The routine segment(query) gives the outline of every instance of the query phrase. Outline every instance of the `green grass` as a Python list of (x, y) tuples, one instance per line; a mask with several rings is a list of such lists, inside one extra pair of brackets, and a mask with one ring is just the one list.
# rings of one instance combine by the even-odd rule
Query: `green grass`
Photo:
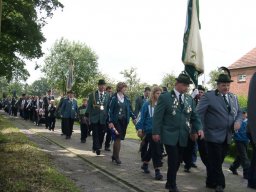
[(131, 120), (127, 128), (127, 130), (126, 137), (124, 138), (133, 139), (139, 140), (139, 138), (138, 138), (134, 124), (133, 124)]
[(71, 191), (78, 192), (79, 190), (72, 181), (68, 179), (63, 175), (58, 172), (54, 167), (50, 160), (50, 156), (38, 149), (35, 143), (29, 141), (27, 137), (11, 124), (8, 120), (4, 119), (4, 116), (0, 116), (0, 191), (11, 192), (29, 191), (52, 192), (56, 192)]
[(225, 164), (226, 163), (232, 164), (234, 161), (234, 157), (230, 156), (226, 156), (224, 160)]

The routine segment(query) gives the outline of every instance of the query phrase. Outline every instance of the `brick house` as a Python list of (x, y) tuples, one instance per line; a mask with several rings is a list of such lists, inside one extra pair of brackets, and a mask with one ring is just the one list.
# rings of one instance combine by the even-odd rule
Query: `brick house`
[(256, 70), (256, 47), (249, 52), (230, 66), (227, 68), (229, 69), (231, 74), (231, 79), (235, 82), (231, 83), (230, 90), (231, 92), (236, 94), (240, 96), (246, 96), (247, 98), (248, 94), (249, 84), (252, 76)]

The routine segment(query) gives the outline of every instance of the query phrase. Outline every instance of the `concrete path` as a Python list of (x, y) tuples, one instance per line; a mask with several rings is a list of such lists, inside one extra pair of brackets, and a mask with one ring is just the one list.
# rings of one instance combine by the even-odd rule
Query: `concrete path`
[[(40, 147), (45, 150), (50, 150), (52, 155), (55, 154), (55, 164), (67, 155), (70, 163), (65, 166), (61, 163), (61, 167), (59, 166), (63, 173), (75, 181), (82, 191), (121, 191), (159, 192), (168, 191), (164, 188), (166, 181), (166, 175), (167, 167), (166, 158), (164, 158), (164, 164), (161, 170), (164, 176), (164, 180), (160, 181), (154, 180), (154, 172), (152, 163), (150, 163), (151, 174), (144, 174), (140, 168), (141, 164), (139, 150), (139, 141), (126, 139), (122, 144), (120, 158), (123, 163), (119, 166), (111, 162), (111, 152), (107, 152), (103, 150), (101, 155), (99, 156), (92, 152), (92, 137), (88, 137), (86, 143), (80, 143), (80, 133), (79, 126), (74, 126), (74, 132), (70, 140), (66, 140), (64, 136), (61, 136), (61, 132), (59, 122), (57, 122), (56, 130), (51, 132), (42, 125), (40, 126), (34, 126), (32, 122), (26, 121), (19, 118), (15, 118), (7, 116), (18, 128), (22, 129), (25, 133), (35, 135), (33, 141), (39, 144)], [(215, 190), (205, 188), (205, 177), (206, 173), (205, 168), (199, 158), (197, 164), (198, 168), (192, 168), (190, 173), (185, 173), (183, 170), (183, 165), (181, 165), (177, 178), (177, 184), (180, 191), (189, 192), (210, 192)], [(226, 180), (226, 192), (256, 191), (246, 187), (248, 181), (243, 179), (241, 169), (239, 171), (239, 176), (233, 175), (228, 169), (228, 164), (223, 167)], [(52, 145), (41, 143), (41, 145), (38, 138), (48, 141)]]

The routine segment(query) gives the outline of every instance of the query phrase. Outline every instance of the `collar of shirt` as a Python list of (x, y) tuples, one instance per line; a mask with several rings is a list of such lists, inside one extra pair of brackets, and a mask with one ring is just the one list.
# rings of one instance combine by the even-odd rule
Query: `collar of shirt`
[(98, 93), (99, 97), (101, 93), (103, 96), (105, 94), (104, 90), (103, 92), (100, 92), (98, 89)]
[[(179, 93), (174, 87), (174, 92), (176, 96), (176, 97), (179, 101), (179, 95), (182, 93)], [(184, 103), (184, 94), (182, 94), (181, 98)]]
[(223, 97), (224, 95), (226, 99), (229, 104), (229, 99), (228, 94), (222, 94)]

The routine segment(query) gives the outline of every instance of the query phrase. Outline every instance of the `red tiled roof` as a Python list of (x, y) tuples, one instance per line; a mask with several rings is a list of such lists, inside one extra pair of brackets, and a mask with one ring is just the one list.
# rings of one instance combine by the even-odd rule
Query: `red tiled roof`
[(241, 58), (227, 68), (231, 69), (236, 69), (243, 68), (252, 67), (256, 67), (256, 48), (253, 49), (249, 52), (246, 54)]

